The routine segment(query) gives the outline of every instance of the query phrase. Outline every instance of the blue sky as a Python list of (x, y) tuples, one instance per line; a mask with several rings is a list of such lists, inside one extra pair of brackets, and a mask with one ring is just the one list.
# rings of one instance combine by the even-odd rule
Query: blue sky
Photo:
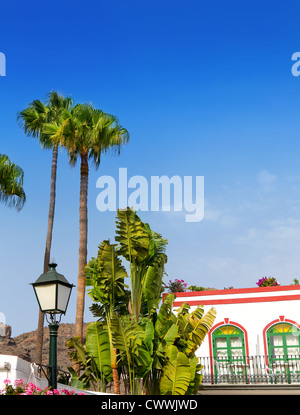
[[(205, 176), (205, 219), (198, 223), (186, 223), (181, 212), (140, 212), (140, 217), (169, 240), (166, 283), (169, 279), (180, 278), (190, 284), (220, 288), (231, 286), (238, 288), (255, 286), (258, 279), (264, 276), (274, 276), (282, 285), (292, 283), (293, 278), (299, 278), (300, 222), (299, 118), (300, 78), (291, 75), (291, 55), (300, 49), (298, 17), (300, 6), (296, 0), (287, 3), (270, 1), (177, 1), (127, 2), (71, 1), (43, 3), (0, 0), (0, 51), (6, 54), (7, 77), (0, 77), (0, 127), (1, 153), (5, 153), (24, 169), (27, 203), (20, 213), (1, 205), (1, 227), (0, 250), (1, 272), (0, 311), (13, 329), (13, 336), (35, 329), (37, 325), (37, 305), (30, 284), (41, 274), (47, 225), (51, 159), (51, 152), (42, 150), (36, 140), (25, 137), (16, 120), (16, 114), (34, 99), (43, 99), (51, 89), (73, 97), (76, 102), (92, 102), (94, 106), (118, 116), (121, 124), (129, 130), (131, 138), (119, 157), (104, 156), (99, 171), (91, 169), (89, 181), (89, 229), (88, 258), (96, 254), (98, 244), (104, 239), (114, 237), (115, 212), (100, 213), (96, 207), (96, 181), (101, 174), (117, 177), (119, 167), (127, 167), (129, 176), (140, 175), (149, 179), (154, 175)], [(78, 244), (79, 167), (70, 168), (66, 154), (62, 151), (59, 155), (56, 210), (52, 254), (58, 263), (58, 269), (73, 284), (77, 284)], [(76, 294), (74, 290), (64, 322), (74, 322)], [(91, 319), (87, 302), (86, 321)]]

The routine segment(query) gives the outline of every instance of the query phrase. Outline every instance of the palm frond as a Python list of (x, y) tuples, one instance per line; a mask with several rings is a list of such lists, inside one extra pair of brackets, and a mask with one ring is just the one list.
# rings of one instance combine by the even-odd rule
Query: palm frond
[[(41, 145), (44, 149), (51, 148), (57, 144), (57, 140), (53, 142), (52, 136), (49, 131), (49, 124), (53, 123), (57, 126), (61, 121), (63, 112), (71, 110), (73, 103), (73, 99), (70, 97), (65, 98), (61, 95), (54, 91), (51, 91), (47, 96), (47, 101), (44, 103), (37, 99), (32, 101), (28, 106), (28, 107), (17, 113), (17, 119), (21, 128), (23, 128), (25, 134), (29, 137), (38, 137)], [(48, 131), (45, 131), (45, 126), (48, 127)]]
[(10, 161), (7, 155), (3, 154), (0, 154), (0, 201), (5, 204), (9, 207), (14, 207), (18, 210), (21, 210), (26, 200), (26, 196), (23, 187), (24, 173), (21, 167)]

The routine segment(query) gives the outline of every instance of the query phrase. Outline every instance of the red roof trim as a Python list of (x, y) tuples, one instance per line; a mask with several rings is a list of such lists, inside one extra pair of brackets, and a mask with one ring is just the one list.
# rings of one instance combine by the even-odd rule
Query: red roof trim
[[(219, 295), (234, 294), (255, 293), (270, 292), (287, 291), (300, 290), (300, 285), (287, 285), (283, 286), (263, 287), (240, 288), (236, 289), (211, 290), (199, 291), (194, 291), (188, 292), (190, 291), (174, 293), (177, 297), (189, 297), (198, 296)], [(164, 296), (168, 293), (164, 293), (163, 296)]]
[(228, 304), (249, 303), (268, 302), (281, 301), (300, 300), (300, 294), (296, 295), (289, 295), (262, 297), (255, 297), (227, 299), (205, 300), (200, 299), (198, 300), (191, 300), (191, 301), (187, 298), (183, 300), (174, 301), (173, 307), (180, 306), (183, 302), (187, 303), (192, 306), (195, 305), (207, 305)]

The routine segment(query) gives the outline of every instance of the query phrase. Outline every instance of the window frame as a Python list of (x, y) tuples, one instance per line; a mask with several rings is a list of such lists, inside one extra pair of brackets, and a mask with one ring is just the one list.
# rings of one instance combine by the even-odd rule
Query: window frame
[[(216, 383), (220, 382), (220, 377), (223, 376), (226, 381), (232, 381), (232, 379), (238, 380), (247, 379), (247, 374), (246, 363), (247, 359), (246, 352), (246, 340), (244, 331), (240, 328), (231, 323), (225, 324), (218, 327), (213, 331), (211, 336), (212, 340), (212, 351), (214, 362), (214, 370)], [(231, 345), (231, 339), (237, 337), (241, 339), (241, 346), (236, 347)], [(226, 347), (217, 347), (217, 338), (226, 339)], [(222, 358), (218, 357), (218, 350), (226, 350), (227, 354), (227, 358)], [(235, 350), (241, 350), (241, 355), (235, 356), (231, 352)], [(226, 334), (223, 329), (228, 329)], [(233, 330), (229, 334), (229, 328)]]
[[(265, 348), (267, 355), (267, 364), (270, 372), (274, 377), (274, 379), (280, 379), (280, 380), (288, 383), (299, 382), (300, 378), (300, 327), (296, 322), (282, 318), (280, 318), (280, 321), (275, 321), (264, 330), (265, 334), (265, 342), (266, 340)], [(287, 336), (291, 336), (294, 329), (297, 334), (293, 336), (298, 337), (297, 345), (294, 344), (290, 345), (287, 344)], [(281, 336), (282, 341), (282, 345), (271, 344), (271, 338), (274, 336)], [(297, 354), (289, 355), (287, 350), (290, 348), (298, 348)], [(283, 353), (279, 356), (273, 353), (273, 349), (282, 349)], [(274, 331), (274, 329), (281, 326), (281, 331)], [(284, 326), (289, 328), (285, 330)]]
[[(288, 357), (288, 353), (287, 352), (288, 348), (294, 348), (298, 347), (299, 355), (300, 353), (300, 341), (299, 337), (300, 333), (300, 329), (296, 326), (291, 323), (283, 322), (279, 322), (281, 323), (276, 323), (269, 328), (266, 333), (267, 334), (268, 356), (273, 359), (274, 359), (275, 353), (274, 355), (272, 349), (278, 348), (278, 349), (282, 348), (284, 353), (284, 357)], [(297, 346), (295, 345), (288, 345), (287, 342), (287, 336), (292, 336), (291, 331), (294, 327), (299, 334), (298, 337), (298, 342)], [(277, 345), (271, 344), (271, 338), (276, 336), (280, 336), (282, 339), (282, 345)], [(274, 330), (276, 326), (282, 326), (282, 331), (272, 332), (272, 330)], [(289, 330), (285, 330), (283, 326), (289, 326)]]

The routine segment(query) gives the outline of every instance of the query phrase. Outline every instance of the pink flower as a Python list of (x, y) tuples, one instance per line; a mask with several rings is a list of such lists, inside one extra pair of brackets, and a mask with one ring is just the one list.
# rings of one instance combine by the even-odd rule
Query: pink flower
[(18, 386), (23, 386), (25, 382), (24, 381), (23, 379), (17, 379), (14, 381), (14, 385), (17, 387)]
[(11, 384), (11, 380), (9, 379), (5, 379), (4, 382), (6, 385)]

